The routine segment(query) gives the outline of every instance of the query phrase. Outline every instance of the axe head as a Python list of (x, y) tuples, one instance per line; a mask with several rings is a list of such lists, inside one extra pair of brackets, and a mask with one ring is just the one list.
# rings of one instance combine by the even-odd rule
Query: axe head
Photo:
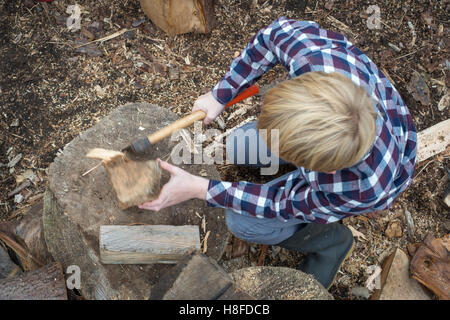
[(129, 146), (128, 146), (123, 149), (122, 148), (122, 152), (126, 152), (129, 157), (134, 158), (138, 158), (151, 154), (152, 149), (152, 145), (147, 137), (146, 137), (133, 141)]

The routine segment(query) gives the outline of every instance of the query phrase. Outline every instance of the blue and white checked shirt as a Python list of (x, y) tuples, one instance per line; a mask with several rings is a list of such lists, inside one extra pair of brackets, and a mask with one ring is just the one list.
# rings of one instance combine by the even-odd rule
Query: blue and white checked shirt
[(225, 105), (241, 91), (254, 83), (266, 72), (279, 63), (287, 69), (292, 78), (307, 72), (321, 71), (329, 73), (338, 72), (348, 77), (356, 84), (364, 87), (373, 98), (378, 115), (376, 122), (376, 137), (372, 148), (360, 162), (349, 168), (342, 169), (333, 174), (311, 171), (301, 167), (287, 174), (275, 184), (258, 184), (246, 182), (226, 182), (210, 180), (207, 195), (208, 206), (228, 208), (240, 212), (244, 211), (259, 218), (276, 218), (283, 221), (294, 217), (308, 223), (331, 223), (350, 216), (386, 209), (391, 206), (395, 198), (412, 183), (416, 159), (416, 130), (408, 110), (399, 94), (384, 74), (377, 68), (373, 62), (342, 35), (332, 31), (321, 29), (316, 22), (289, 20), (283, 16), (257, 33), (238, 58), (234, 60), (229, 70), (224, 77), (213, 89), (213, 95), (219, 102)]

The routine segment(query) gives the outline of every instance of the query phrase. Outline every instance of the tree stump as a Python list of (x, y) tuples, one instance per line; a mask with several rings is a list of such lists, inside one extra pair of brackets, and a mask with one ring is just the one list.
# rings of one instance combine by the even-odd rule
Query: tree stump
[[(171, 269), (173, 265), (162, 264), (142, 265), (104, 265), (100, 262), (99, 235), (101, 225), (197, 225), (201, 226), (202, 220), (199, 216), (204, 216), (206, 220), (206, 230), (211, 232), (208, 238), (206, 255), (218, 260), (225, 249), (227, 231), (224, 209), (207, 207), (205, 201), (193, 200), (156, 212), (142, 210), (136, 207), (120, 210), (106, 170), (100, 167), (86, 175), (81, 175), (96, 165), (98, 161), (86, 158), (85, 154), (91, 149), (96, 147), (115, 150), (120, 150), (136, 139), (152, 133), (178, 119), (177, 115), (167, 110), (151, 104), (128, 104), (117, 109), (94, 126), (69, 143), (48, 168), (49, 186), (45, 196), (44, 207), (44, 235), (49, 250), (55, 260), (61, 262), (64, 269), (72, 265), (79, 266), (81, 273), (81, 293), (87, 299), (148, 299), (151, 293), (151, 286), (155, 284), (161, 275)], [(214, 165), (183, 165), (179, 166), (194, 174), (202, 173), (211, 179), (221, 179)], [(165, 158), (170, 154), (172, 142), (168, 139), (155, 145), (155, 152), (148, 159)]]
[(273, 267), (263, 266), (261, 267), (250, 267), (238, 270), (231, 274), (234, 281), (239, 288), (251, 296), (258, 300), (333, 300), (333, 296), (318, 282), (314, 278), (312, 275), (307, 274), (295, 269), (284, 267)]

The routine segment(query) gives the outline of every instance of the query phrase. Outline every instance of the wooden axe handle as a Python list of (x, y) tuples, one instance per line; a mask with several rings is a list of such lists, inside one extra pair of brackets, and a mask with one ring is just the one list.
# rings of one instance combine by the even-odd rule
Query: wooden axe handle
[[(203, 111), (199, 110), (186, 116), (157, 131), (149, 135), (148, 139), (152, 145), (172, 135), (176, 131), (190, 126), (196, 121), (200, 121), (204, 119), (206, 115)], [(235, 104), (245, 99), (258, 93), (259, 89), (256, 85), (252, 85), (237, 96), (230, 102), (225, 106), (225, 108)]]
[(157, 131), (149, 135), (148, 139), (152, 145), (162, 140), (167, 137), (171, 136), (177, 130), (185, 128), (191, 125), (196, 121), (202, 120), (206, 117), (206, 113), (200, 110), (197, 111), (186, 116)]

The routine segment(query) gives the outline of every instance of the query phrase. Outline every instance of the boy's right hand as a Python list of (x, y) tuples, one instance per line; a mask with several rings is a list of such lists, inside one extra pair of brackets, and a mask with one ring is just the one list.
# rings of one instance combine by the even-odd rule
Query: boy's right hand
[(214, 97), (211, 91), (199, 97), (195, 102), (192, 111), (193, 112), (200, 110), (204, 111), (207, 114), (203, 121), (205, 125), (209, 124), (214, 121), (219, 114), (223, 111), (224, 105), (220, 104)]

